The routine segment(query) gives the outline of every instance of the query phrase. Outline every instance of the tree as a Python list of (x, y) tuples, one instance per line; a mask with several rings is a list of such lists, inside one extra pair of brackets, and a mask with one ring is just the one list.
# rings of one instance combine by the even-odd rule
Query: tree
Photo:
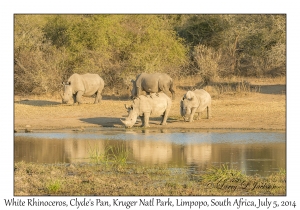
[[(216, 53), (221, 54), (221, 58), (219, 59), (218, 72), (224, 76), (236, 75), (251, 76), (259, 76), (268, 74), (272, 69), (280, 68), (281, 72), (285, 72), (285, 39), (286, 35), (285, 22), (286, 18), (285, 15), (271, 15), (260, 14), (256, 15), (192, 15), (184, 16), (175, 28), (180, 36), (186, 40), (190, 47), (191, 62), (196, 58), (193, 58), (195, 46), (200, 44), (209, 47), (206, 49), (214, 49)], [(278, 55), (282, 53), (278, 60), (273, 55)], [(191, 72), (199, 72), (194, 70)]]
[(57, 90), (59, 86), (56, 81), (62, 76), (59, 68), (59, 64), (63, 58), (61, 52), (54, 48), (44, 37), (42, 29), (43, 25), (46, 23), (45, 16), (37, 15), (15, 15), (14, 20), (14, 65), (14, 75), (15, 93), (50, 93)]
[(137, 73), (145, 72), (152, 72), (156, 71), (172, 73), (173, 74), (179, 71), (187, 62), (187, 50), (184, 45), (182, 39), (178, 38), (170, 25), (157, 15), (58, 15), (50, 18), (44, 29), (46, 36), (56, 47), (64, 49), (68, 54), (69, 59), (65, 64), (69, 74), (76, 72), (81, 73), (89, 71), (102, 74), (109, 86), (113, 86), (127, 78), (129, 74), (135, 77)]

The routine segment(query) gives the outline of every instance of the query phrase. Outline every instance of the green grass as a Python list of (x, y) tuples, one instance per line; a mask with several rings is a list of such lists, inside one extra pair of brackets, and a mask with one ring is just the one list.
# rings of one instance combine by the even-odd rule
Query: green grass
[(220, 167), (215, 167), (208, 169), (206, 173), (202, 176), (203, 181), (208, 181), (221, 182), (234, 180), (238, 181), (242, 181), (246, 179), (246, 175), (245, 175), (239, 170), (231, 169), (227, 166), (229, 165), (223, 165)]
[(50, 181), (46, 186), (46, 187), (50, 194), (54, 193), (58, 193), (56, 192), (58, 191), (62, 188), (62, 184), (61, 181), (57, 180), (52, 180), (54, 181)]
[(96, 147), (94, 147), (90, 145), (88, 151), (90, 163), (102, 164), (106, 167), (110, 167), (116, 170), (119, 170), (127, 165), (128, 158), (129, 154), (128, 150), (124, 144), (120, 144), (116, 146), (105, 146), (104, 152), (102, 152), (100, 148)]

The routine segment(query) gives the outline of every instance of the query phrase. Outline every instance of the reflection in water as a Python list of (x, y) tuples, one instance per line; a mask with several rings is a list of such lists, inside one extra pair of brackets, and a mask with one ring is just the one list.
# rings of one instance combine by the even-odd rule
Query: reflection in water
[(158, 142), (151, 141), (147, 141), (131, 140), (130, 145), (131, 149), (132, 147), (133, 159), (138, 161), (139, 162), (144, 163), (159, 164), (168, 163), (173, 160), (172, 159), (173, 154), (172, 153), (172, 144), (171, 144), (167, 142), (162, 142), (156, 141)]
[(184, 168), (188, 167), (195, 173), (200, 173), (210, 167), (225, 164), (232, 168), (238, 169), (249, 175), (258, 174), (265, 176), (280, 169), (285, 169), (286, 163), (285, 133), (207, 133), (182, 130), (163, 130), (159, 133), (155, 130), (142, 130), (137, 132), (129, 130), (115, 131), (105, 130), (101, 132), (77, 133), (15, 133), (15, 139), (14, 156), (16, 161), (21, 161), (47, 163), (56, 163), (87, 162), (91, 151), (96, 148), (98, 152), (104, 153), (107, 146), (115, 146), (124, 145), (126, 149), (130, 152), (129, 160), (145, 164), (167, 164), (173, 166)]

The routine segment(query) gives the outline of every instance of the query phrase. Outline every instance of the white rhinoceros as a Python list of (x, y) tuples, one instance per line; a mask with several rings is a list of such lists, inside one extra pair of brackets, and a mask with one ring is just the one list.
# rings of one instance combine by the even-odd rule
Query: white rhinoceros
[(158, 93), (160, 94), (151, 94), (146, 96), (142, 95), (140, 97), (133, 100), (133, 104), (129, 107), (125, 106), (126, 107), (128, 112), (128, 116), (125, 120), (121, 120), (125, 126), (125, 127), (129, 128), (133, 126), (136, 122), (138, 116), (140, 116), (142, 123), (142, 127), (150, 127), (149, 124), (149, 119), (150, 115), (153, 116), (162, 116), (161, 126), (162, 125), (166, 125), (168, 116), (170, 110), (172, 105), (172, 101), (167, 95), (163, 93)]
[(168, 90), (172, 93), (172, 97), (173, 101), (175, 97), (175, 92), (173, 89), (173, 81), (171, 77), (167, 74), (163, 73), (158, 73), (150, 74), (146, 73), (142, 73), (137, 76), (135, 82), (134, 80), (130, 81), (133, 83), (133, 88), (131, 92), (133, 98), (138, 97), (141, 95), (141, 91), (145, 91), (148, 94), (153, 93), (157, 93), (161, 91), (163, 91), (166, 95)]
[(81, 75), (80, 75), (76, 73), (72, 75), (71, 75), (67, 82), (63, 82), (64, 87), (64, 91), (61, 95), (62, 99), (62, 103), (68, 103), (73, 97), (74, 103), (78, 102), (79, 104), (82, 103), (82, 96), (91, 96), (95, 94), (96, 94), (96, 97), (94, 102), (95, 104), (100, 102), (102, 98), (101, 94), (104, 87), (104, 82), (102, 78), (97, 74), (91, 74), (89, 73)]
[(201, 112), (205, 110), (207, 107), (207, 119), (209, 119), (211, 115), (211, 97), (209, 93), (202, 89), (197, 89), (193, 91), (187, 91), (187, 92), (183, 97), (180, 104), (180, 111), (181, 115), (184, 119), (186, 121), (192, 122), (194, 117), (194, 115), (197, 111), (198, 115), (196, 119), (201, 119)]

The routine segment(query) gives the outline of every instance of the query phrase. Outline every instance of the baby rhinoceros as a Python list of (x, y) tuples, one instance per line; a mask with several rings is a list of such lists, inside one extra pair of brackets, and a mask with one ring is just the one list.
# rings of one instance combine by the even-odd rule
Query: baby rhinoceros
[(197, 120), (201, 118), (201, 112), (207, 109), (207, 119), (209, 119), (211, 115), (211, 97), (209, 93), (202, 89), (197, 89), (193, 91), (187, 91), (180, 103), (180, 111), (181, 115), (184, 119), (184, 121), (187, 121), (192, 122), (194, 117), (194, 113), (198, 113)]
[(142, 127), (150, 127), (149, 124), (149, 117), (152, 116), (162, 116), (162, 117), (161, 125), (165, 125), (167, 124), (167, 120), (170, 109), (171, 109), (172, 101), (166, 94), (161, 92), (162, 93), (146, 95), (148, 96), (141, 95), (137, 98), (133, 100), (133, 105), (129, 106), (128, 108), (125, 104), (125, 108), (127, 108), (128, 113), (128, 117), (124, 120), (121, 119), (122, 123), (124, 124), (126, 128), (129, 128), (133, 126), (136, 122), (138, 116), (140, 116), (142, 123)]

